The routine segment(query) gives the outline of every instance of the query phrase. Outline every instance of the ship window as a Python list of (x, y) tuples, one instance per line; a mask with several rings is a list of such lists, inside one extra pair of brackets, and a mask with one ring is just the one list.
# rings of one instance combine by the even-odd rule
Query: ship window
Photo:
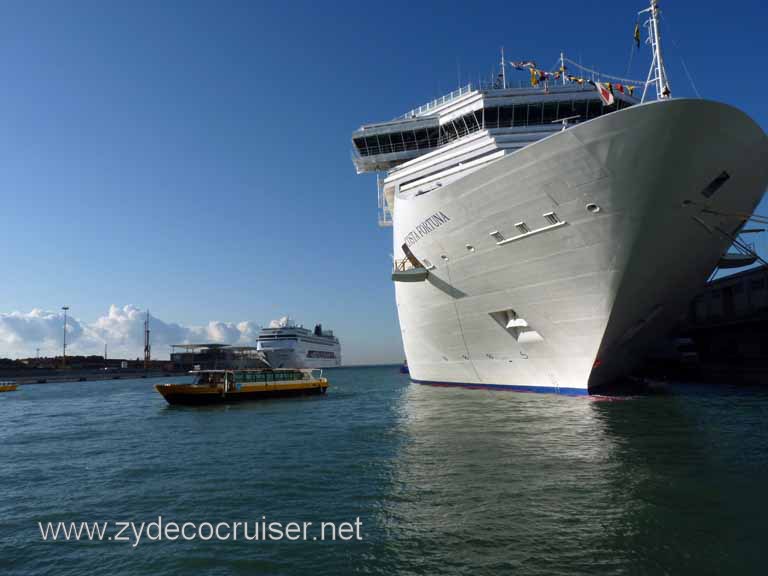
[(588, 118), (595, 118), (602, 115), (605, 111), (601, 100), (590, 100), (588, 103)]
[(367, 151), (366, 140), (365, 138), (356, 138), (358, 139), (354, 139), (354, 143), (360, 154), (364, 156), (367, 155)]
[(462, 121), (463, 121), (469, 132), (473, 132), (477, 130), (478, 125), (475, 120), (474, 114), (472, 113), (466, 115), (462, 117)]
[(405, 132), (401, 134), (403, 141), (404, 146), (406, 150), (411, 150), (416, 149), (417, 144), (416, 143), (416, 138), (414, 133), (409, 131), (410, 132)]
[(548, 225), (554, 225), (560, 222), (559, 218), (554, 212), (550, 212), (543, 215), (547, 221)]
[(476, 129), (481, 129), (482, 127), (482, 110), (477, 110), (471, 115), (473, 123), (478, 128)]
[(551, 123), (556, 120), (557, 116), (557, 102), (548, 102), (543, 104), (543, 124)]
[(438, 145), (439, 135), (439, 128), (429, 128), (427, 131), (428, 140), (430, 147), (435, 147)]
[(519, 105), (514, 107), (514, 126), (523, 126), (527, 125), (527, 105)]
[(726, 171), (724, 171), (709, 183), (705, 189), (700, 193), (707, 198), (710, 198), (730, 177), (729, 173)]
[(485, 119), (486, 127), (490, 128), (494, 128), (498, 127), (498, 107), (490, 107), (485, 109), (484, 116), (485, 114)]
[(530, 232), (530, 228), (528, 226), (525, 222), (520, 222), (516, 224), (515, 225), (515, 226), (521, 234), (526, 234)]
[(494, 231), (490, 233), (490, 236), (494, 238), (497, 242), (501, 242), (505, 240), (505, 238), (503, 234), (498, 231)]
[(428, 134), (426, 130), (423, 129), (416, 132), (417, 144), (417, 148), (421, 149), (430, 147), (429, 142)]
[(564, 102), (560, 102), (558, 110), (558, 118), (567, 118), (575, 115), (573, 107), (573, 102), (569, 101)]
[(369, 137), (365, 139), (366, 152), (369, 154), (374, 154), (378, 153), (378, 142), (375, 136), (373, 137)]
[(587, 119), (587, 101), (577, 101), (573, 103), (574, 113), (578, 115), (583, 119)]
[(528, 109), (528, 124), (540, 124), (542, 120), (542, 103), (535, 103), (533, 104), (529, 104)]
[(500, 126), (505, 127), (511, 127), (513, 124), (513, 106), (506, 106), (501, 108), (500, 109), (500, 115), (499, 122)]

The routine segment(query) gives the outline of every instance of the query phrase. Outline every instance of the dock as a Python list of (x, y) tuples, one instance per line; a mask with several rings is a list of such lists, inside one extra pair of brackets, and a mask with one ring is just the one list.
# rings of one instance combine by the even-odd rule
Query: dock
[(678, 346), (676, 353), (663, 357), (650, 357), (643, 371), (656, 376), (663, 375), (677, 380), (701, 382), (760, 384), (768, 385), (768, 266), (763, 265), (713, 280), (692, 300), (687, 316), (672, 335)]

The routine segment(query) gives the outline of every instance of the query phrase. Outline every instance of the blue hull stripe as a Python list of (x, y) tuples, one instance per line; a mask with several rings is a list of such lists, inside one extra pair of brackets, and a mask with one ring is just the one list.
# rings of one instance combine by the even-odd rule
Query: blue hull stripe
[(540, 386), (510, 385), (449, 382), (443, 382), (419, 380), (411, 378), (412, 382), (425, 385), (451, 387), (458, 387), (474, 389), (487, 389), (502, 390), (518, 392), (542, 393), (571, 395), (588, 395), (589, 391), (585, 388), (564, 388)]

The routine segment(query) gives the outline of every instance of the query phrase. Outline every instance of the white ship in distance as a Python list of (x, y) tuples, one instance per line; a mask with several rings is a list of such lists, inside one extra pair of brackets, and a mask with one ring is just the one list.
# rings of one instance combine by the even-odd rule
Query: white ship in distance
[(341, 347), (339, 339), (334, 335), (332, 330), (324, 330), (321, 324), (317, 324), (313, 330), (306, 329), (286, 316), (270, 322), (269, 326), (261, 329), (256, 344), (258, 352), (263, 353), (272, 368), (286, 368), (309, 369), (337, 367), (341, 365)]
[(511, 87), (503, 54), (498, 80), (492, 85), (469, 85), (391, 121), (365, 125), (353, 133), (353, 162), (358, 172), (377, 172), (381, 224), (393, 227), (393, 277), (402, 339), (413, 382), (580, 394), (607, 391), (641, 360), (646, 350), (674, 327), (751, 215), (768, 184), (768, 137), (745, 113), (728, 105), (701, 99), (673, 98), (662, 55), (658, 3), (642, 11), (644, 36), (653, 58), (646, 81), (638, 82), (594, 73), (561, 55), (557, 71), (539, 70), (534, 62), (514, 62), (511, 67), (530, 73), (531, 87)]

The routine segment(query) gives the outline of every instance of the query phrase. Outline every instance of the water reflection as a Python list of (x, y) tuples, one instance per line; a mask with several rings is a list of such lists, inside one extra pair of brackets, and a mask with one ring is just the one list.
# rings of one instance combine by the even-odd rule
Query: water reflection
[(734, 567), (736, 544), (726, 553), (716, 543), (724, 525), (736, 529), (740, 522), (724, 508), (735, 501), (723, 496), (732, 477), (712, 453), (712, 434), (706, 434), (700, 404), (678, 395), (598, 403), (590, 399), (410, 385), (402, 399), (400, 427), (404, 438), (394, 462), (388, 505), (381, 512), (381, 521), (387, 528), (398, 563), (406, 572), (427, 573), (436, 566), (481, 571), (520, 569), (533, 574), (572, 573), (576, 571), (622, 571), (632, 568), (653, 572), (677, 566), (679, 572), (704, 573), (713, 566)]

